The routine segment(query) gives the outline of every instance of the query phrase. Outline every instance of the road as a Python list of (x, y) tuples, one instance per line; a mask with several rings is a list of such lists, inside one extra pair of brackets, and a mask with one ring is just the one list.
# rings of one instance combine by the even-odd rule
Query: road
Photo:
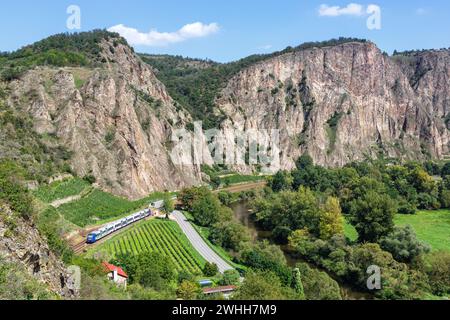
[(187, 220), (185, 216), (179, 211), (175, 211), (172, 215), (173, 217), (194, 247), (200, 254), (204, 259), (210, 263), (215, 263), (218, 267), (220, 272), (223, 273), (227, 270), (232, 270), (233, 268), (211, 249), (208, 245), (193, 227)]

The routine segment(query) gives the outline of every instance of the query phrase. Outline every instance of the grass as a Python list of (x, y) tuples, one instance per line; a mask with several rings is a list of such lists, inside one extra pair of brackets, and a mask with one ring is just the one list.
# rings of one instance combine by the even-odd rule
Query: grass
[(85, 227), (89, 225), (101, 224), (110, 221), (148, 206), (150, 202), (159, 199), (163, 198), (163, 193), (155, 193), (145, 198), (136, 201), (132, 201), (109, 194), (98, 189), (95, 189), (85, 197), (81, 199), (61, 206), (58, 209), (65, 219), (81, 227)]
[(356, 230), (353, 225), (352, 225), (346, 220), (345, 219), (344, 228), (344, 235), (352, 241), (357, 241), (358, 237), (358, 234)]
[[(394, 221), (396, 226), (402, 226), (411, 225), (420, 240), (430, 245), (433, 251), (440, 251), (438, 250), (450, 251), (450, 210), (439, 210), (435, 211), (420, 211), (414, 215), (396, 215)], [(345, 234), (350, 240), (355, 241), (357, 240), (357, 233), (354, 227), (346, 221), (344, 226)]]
[(154, 219), (153, 220), (140, 223), (128, 230), (112, 238), (89, 252), (88, 255), (92, 255), (100, 252), (106, 254), (111, 258), (121, 254), (138, 254), (144, 252), (158, 252), (170, 258), (176, 267), (178, 271), (187, 271), (194, 275), (201, 274), (205, 261), (193, 247), (176, 222), (168, 220)]
[(78, 178), (77, 178), (67, 180), (55, 182), (49, 185), (42, 186), (34, 192), (34, 195), (40, 200), (46, 203), (50, 203), (56, 200), (67, 198), (67, 197), (79, 195), (81, 193), (90, 186), (88, 182)]
[(415, 231), (419, 239), (427, 243), (431, 246), (433, 251), (437, 251), (441, 250), (450, 251), (450, 210), (438, 210), (436, 211), (421, 211), (414, 215), (397, 215), (395, 219), (395, 224), (399, 226), (411, 225)]
[(233, 174), (235, 175), (231, 175), (221, 178), (221, 183), (226, 186), (243, 183), (250, 182), (256, 182), (261, 181), (266, 179), (267, 178), (263, 176), (249, 175), (245, 175)]

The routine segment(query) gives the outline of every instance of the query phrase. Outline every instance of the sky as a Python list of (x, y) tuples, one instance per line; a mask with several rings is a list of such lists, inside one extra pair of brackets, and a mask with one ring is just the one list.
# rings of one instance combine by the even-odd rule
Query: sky
[(56, 33), (80, 31), (88, 31), (94, 29), (108, 29), (121, 33), (138, 52), (179, 55), (225, 62), (236, 60), (257, 53), (267, 53), (283, 49), (288, 46), (295, 46), (308, 41), (321, 41), (342, 36), (364, 38), (373, 41), (384, 51), (436, 48), (450, 47), (450, 0), (376, 0), (366, 1), (352, 0), (348, 1), (336, 0), (140, 0), (39, 0), (2, 1), (0, 12), (0, 51), (12, 51)]

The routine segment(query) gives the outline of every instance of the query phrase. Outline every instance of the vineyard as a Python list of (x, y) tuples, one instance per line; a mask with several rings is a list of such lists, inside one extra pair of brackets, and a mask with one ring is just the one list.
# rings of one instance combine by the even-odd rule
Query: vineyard
[(43, 186), (34, 192), (34, 194), (37, 198), (46, 203), (50, 203), (54, 201), (59, 199), (63, 199), (68, 197), (78, 195), (88, 188), (90, 186), (88, 182), (78, 178), (55, 182), (49, 185)]
[(102, 252), (112, 257), (122, 254), (138, 254), (142, 252), (158, 252), (170, 258), (174, 263), (178, 271), (186, 271), (195, 274), (200, 274), (205, 261), (191, 245), (176, 223), (172, 221), (162, 220), (152, 220), (138, 225), (127, 231), (109, 240), (96, 248), (95, 252)]
[(155, 193), (146, 198), (135, 201), (130, 201), (126, 199), (115, 196), (97, 189), (94, 189), (92, 192), (81, 199), (61, 206), (58, 209), (65, 219), (81, 227), (84, 227), (88, 225), (96, 224), (128, 214), (134, 213), (133, 211), (139, 210), (148, 206), (150, 202), (159, 199), (163, 196), (163, 193)]

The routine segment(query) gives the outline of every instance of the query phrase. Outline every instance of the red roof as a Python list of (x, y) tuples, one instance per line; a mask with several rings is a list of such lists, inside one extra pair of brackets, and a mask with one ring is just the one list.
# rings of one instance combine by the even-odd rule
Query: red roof
[(128, 278), (128, 276), (124, 271), (122, 268), (115, 266), (106, 262), (103, 262), (102, 264), (104, 267), (105, 271), (109, 272), (107, 273), (117, 271), (117, 274), (122, 277), (124, 278)]
[(222, 293), (226, 292), (230, 292), (235, 290), (238, 288), (235, 286), (221, 286), (223, 287), (207, 288), (203, 289), (203, 293), (206, 294)]

